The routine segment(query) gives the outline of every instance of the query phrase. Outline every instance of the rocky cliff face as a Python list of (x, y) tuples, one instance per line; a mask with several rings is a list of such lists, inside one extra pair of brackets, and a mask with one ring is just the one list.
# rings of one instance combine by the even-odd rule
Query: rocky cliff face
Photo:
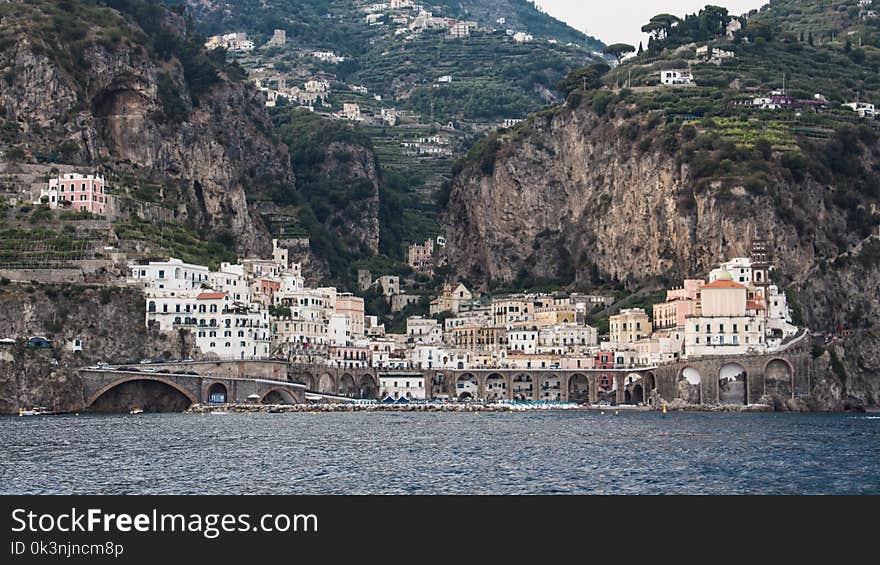
[[(17, 413), (19, 407), (41, 406), (60, 411), (77, 410), (82, 408), (82, 386), (76, 368), (100, 362), (137, 362), (144, 358), (162, 357), (179, 359), (197, 355), (191, 338), (183, 335), (176, 338), (144, 328), (145, 302), (143, 294), (139, 289), (85, 287), (77, 285), (8, 285), (0, 287), (0, 327), (4, 327), (2, 337), (16, 339), (15, 345), (0, 345), (0, 414)], [(32, 336), (46, 336), (53, 340), (53, 349), (26, 348), (26, 340)], [(75, 339), (81, 340), (82, 351), (73, 351), (71, 347)]]
[[(796, 290), (806, 319), (813, 328), (828, 329), (865, 323), (880, 316), (878, 242), (847, 231), (847, 211), (832, 200), (836, 188), (807, 177), (797, 184), (778, 171), (772, 172), (772, 186), (763, 192), (750, 191), (739, 185), (723, 191), (715, 184), (703, 186), (693, 180), (690, 169), (681, 155), (662, 148), (663, 125), (649, 126), (644, 118), (601, 118), (589, 108), (563, 109), (536, 116), (518, 132), (505, 134), (496, 142), (486, 142), (472, 152), (472, 158), (455, 178), (444, 218), (449, 260), (461, 276), (478, 285), (524, 285), (545, 279), (585, 288), (594, 283), (627, 282), (636, 287), (652, 279), (671, 284), (683, 277), (703, 276), (722, 259), (747, 255), (755, 232), (770, 240), (778, 268), (776, 279), (781, 286)], [(633, 121), (642, 120), (638, 135), (633, 135)]]
[[(272, 186), (293, 186), (294, 180), (286, 148), (270, 136), (271, 125), (259, 95), (250, 85), (224, 76), (194, 96), (192, 70), (188, 74), (182, 62), (173, 54), (162, 60), (132, 39), (86, 42), (75, 67), (63, 64), (41, 40), (21, 31), (0, 49), (0, 72), (7, 80), (0, 92), (1, 116), (19, 130), (17, 138), (33, 151), (52, 152), (65, 142), (74, 143), (71, 159), (87, 168), (118, 173), (131, 173), (165, 184), (165, 198), (178, 200), (181, 217), (210, 233), (227, 231), (235, 235), (240, 252), (266, 252), (271, 248), (266, 228), (248, 204), (247, 191)], [(161, 31), (182, 42), (186, 37), (186, 24), (181, 16), (163, 9)], [(131, 23), (135, 39), (140, 31)]]

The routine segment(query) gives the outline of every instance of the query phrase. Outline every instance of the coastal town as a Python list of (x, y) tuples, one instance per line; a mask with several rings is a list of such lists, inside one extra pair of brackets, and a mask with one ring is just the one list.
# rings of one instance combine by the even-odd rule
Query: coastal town
[[(477, 294), (460, 281), (447, 282), (430, 302), (430, 316), (408, 316), (403, 333), (391, 333), (377, 316), (365, 315), (364, 297), (330, 286), (310, 287), (305, 284), (301, 264), (292, 259), (282, 241), (274, 240), (271, 258), (246, 257), (234, 264), (223, 262), (217, 270), (172, 258), (131, 264), (126, 284), (143, 288), (147, 325), (174, 336), (183, 331), (192, 335), (202, 358), (210, 360), (282, 359), (289, 362), (346, 369), (406, 370), (531, 369), (579, 370), (648, 368), (689, 359), (717, 356), (769, 354), (803, 332), (792, 323), (786, 296), (772, 281), (772, 265), (764, 241), (755, 238), (750, 257), (732, 258), (711, 271), (706, 279), (686, 279), (650, 308), (621, 308), (609, 316), (607, 335), (586, 322), (592, 312), (609, 308), (615, 298), (598, 294), (556, 293)], [(375, 277), (363, 269), (358, 274), (360, 291), (375, 289), (398, 307), (408, 299), (399, 276), (385, 275)], [(426, 393), (423, 379), (380, 378), (380, 398), (425, 400)], [(430, 273), (432, 241), (410, 246), (409, 258), (412, 268)], [(457, 390), (458, 399), (478, 397), (475, 383)], [(560, 401), (559, 390), (550, 390), (540, 400)], [(597, 386), (614, 387), (610, 379)]]
[[(718, 401), (746, 405), (749, 398), (741, 359), (772, 358), (808, 334), (794, 323), (788, 295), (774, 282), (774, 261), (767, 242), (754, 232), (748, 234), (748, 254), (723, 260), (705, 273), (648, 293), (603, 287), (583, 290), (482, 292), (452, 275), (445, 263), (446, 238), (441, 235), (405, 244), (402, 254), (407, 267), (375, 272), (359, 267), (351, 284), (322, 284), (309, 265), (307, 236), (274, 237), (270, 254), (206, 264), (152, 249), (102, 247), (107, 259), (71, 260), (57, 268), (35, 268), (36, 262), (1, 271), (14, 282), (29, 284), (42, 277), (81, 273), (81, 283), (129, 289), (143, 297), (143, 328), (155, 341), (187, 344), (183, 360), (166, 351), (160, 358), (138, 360), (106, 359), (83, 370), (135, 372), (141, 363), (160, 366), (149, 370), (201, 375), (191, 363), (249, 364), (253, 367), (282, 364), (290, 368), (285, 379), (301, 384), (312, 403), (415, 403), (438, 400), (489, 403), (516, 401), (541, 405), (591, 401), (657, 407), (655, 371), (666, 366), (679, 375), (670, 396), (704, 404), (704, 378), (693, 371), (692, 365), (726, 359), (718, 381)], [(98, 174), (63, 172), (32, 186), (31, 205), (54, 213), (83, 215), (93, 225), (118, 215), (120, 206), (110, 181)], [(84, 351), (93, 335), (74, 335), (69, 343), (59, 343), (52, 334), (30, 336), (28, 347)], [(225, 387), (218, 392), (208, 391), (203, 406), (226, 405), (230, 398)], [(789, 368), (781, 395), (803, 394)], [(366, 373), (372, 376), (359, 387), (351, 375)], [(337, 377), (301, 377), (307, 373), (329, 372)], [(283, 404), (299, 404), (284, 396), (270, 398)], [(529, 375), (548, 375), (539, 386)]]

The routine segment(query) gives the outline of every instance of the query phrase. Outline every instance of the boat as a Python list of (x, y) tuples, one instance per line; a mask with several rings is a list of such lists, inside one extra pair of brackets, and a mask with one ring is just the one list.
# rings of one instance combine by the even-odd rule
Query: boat
[(225, 410), (221, 410), (223, 411), (211, 411), (210, 414), (215, 415), (226, 415), (229, 413)]
[(44, 407), (36, 407), (28, 410), (20, 408), (19, 411), (19, 416), (33, 416), (48, 415), (52, 415), (55, 413), (51, 411)]
[(143, 409), (136, 407), (134, 408), (132, 408), (129, 413), (133, 415), (140, 414), (144, 413)]

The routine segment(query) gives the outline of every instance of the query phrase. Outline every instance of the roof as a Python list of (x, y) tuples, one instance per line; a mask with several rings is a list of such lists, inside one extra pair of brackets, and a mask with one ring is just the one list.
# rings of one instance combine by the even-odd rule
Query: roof
[(720, 279), (702, 287), (703, 290), (710, 289), (741, 289), (746, 290), (746, 287), (734, 281), (726, 280), (722, 280)]
[(225, 292), (205, 292), (200, 294), (195, 298), (198, 300), (212, 300), (225, 298), (228, 294)]
[(748, 301), (747, 302), (747, 309), (752, 309), (761, 310), (765, 309), (765, 307), (762, 303), (757, 301), (750, 300)]

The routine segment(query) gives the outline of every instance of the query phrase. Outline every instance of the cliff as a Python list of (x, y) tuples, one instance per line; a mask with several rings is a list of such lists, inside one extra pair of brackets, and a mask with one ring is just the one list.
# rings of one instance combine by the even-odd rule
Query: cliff
[[(562, 107), (537, 115), (519, 128), (485, 140), (474, 148), (454, 179), (444, 217), (448, 257), (459, 275), (478, 286), (527, 286), (543, 280), (581, 288), (624, 282), (631, 288), (658, 282), (670, 285), (684, 277), (704, 276), (722, 259), (747, 255), (756, 233), (770, 241), (777, 267), (774, 277), (781, 287), (793, 290), (802, 307), (805, 320), (814, 330), (871, 325), (880, 317), (880, 242), (854, 227), (854, 211), (876, 210), (878, 198), (851, 191), (851, 180), (840, 175), (819, 181), (808, 172), (799, 172), (799, 179), (779, 163), (785, 156), (776, 155), (757, 164), (765, 175), (759, 185), (743, 175), (714, 179), (694, 171), (694, 149), (686, 144), (688, 134), (668, 126), (624, 103), (602, 116), (586, 103), (574, 107)], [(850, 152), (869, 171), (878, 148), (874, 139), (870, 148), (860, 144)], [(809, 158), (823, 147), (804, 148), (805, 160)]]
[[(285, 146), (271, 136), (271, 123), (257, 91), (242, 80), (243, 71), (224, 62), (221, 54), (204, 53), (182, 15), (149, 1), (117, 3), (125, 12), (73, 1), (64, 15), (51, 5), (12, 3), (0, 7), (4, 41), (0, 43), (0, 74), (6, 80), (0, 92), (0, 120), (7, 144), (26, 147), (35, 155), (60, 155), (84, 169), (145, 178), (163, 185), (162, 202), (171, 203), (178, 219), (189, 223), (207, 235), (233, 234), (239, 253), (267, 252), (271, 248), (267, 229), (249, 205), (247, 195), (251, 190), (293, 186), (294, 178)], [(43, 20), (62, 26), (57, 32), (44, 33), (37, 23)]]
[[(145, 303), (143, 294), (139, 289), (104, 287), (86, 287), (79, 285), (0, 285), (0, 325), (4, 328), (2, 337), (17, 339), (14, 345), (0, 344), (0, 414), (17, 413), (19, 407), (43, 406), (58, 411), (78, 410), (82, 408), (82, 386), (76, 368), (101, 362), (135, 363), (145, 358), (185, 358), (198, 354), (193, 349), (193, 340), (184, 335), (174, 339), (145, 328)], [(53, 349), (27, 348), (26, 341), (30, 336), (45, 336), (53, 340)], [(75, 351), (71, 347), (75, 339), (81, 340), (82, 351)]]

